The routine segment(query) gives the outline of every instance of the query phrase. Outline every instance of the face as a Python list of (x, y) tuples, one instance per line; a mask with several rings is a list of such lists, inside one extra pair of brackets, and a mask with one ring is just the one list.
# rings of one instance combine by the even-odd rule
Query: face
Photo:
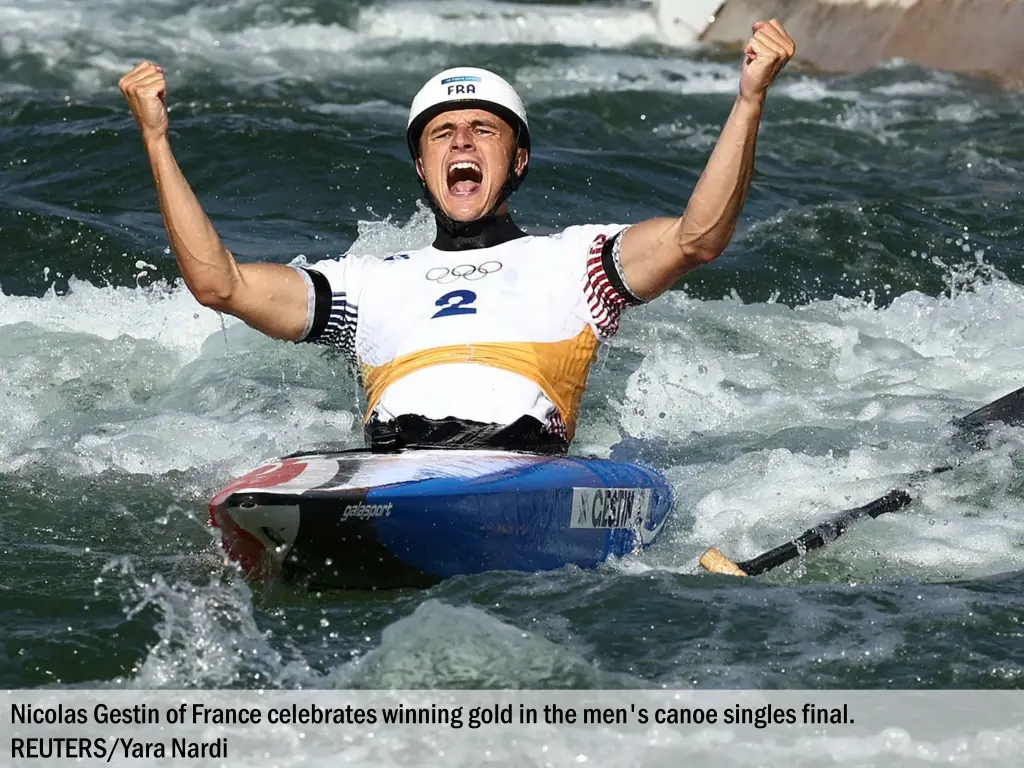
[[(454, 221), (472, 221), (485, 215), (495, 203), (507, 178), (516, 142), (515, 130), (503, 120), (484, 110), (468, 109), (442, 113), (428, 123), (420, 139), (420, 156), (416, 163), (417, 171), (441, 209)], [(516, 172), (521, 174), (528, 160), (528, 152), (520, 147), (515, 154)], [(506, 202), (498, 213), (507, 212)]]

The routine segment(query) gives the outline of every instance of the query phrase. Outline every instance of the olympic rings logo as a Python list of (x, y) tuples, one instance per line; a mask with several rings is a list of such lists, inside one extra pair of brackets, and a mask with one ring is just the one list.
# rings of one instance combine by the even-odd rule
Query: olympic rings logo
[(497, 261), (488, 261), (479, 265), (463, 264), (450, 269), (445, 267), (436, 267), (427, 271), (425, 276), (427, 280), (441, 284), (448, 284), (460, 279), (471, 281), (479, 280), (502, 269), (502, 263)]

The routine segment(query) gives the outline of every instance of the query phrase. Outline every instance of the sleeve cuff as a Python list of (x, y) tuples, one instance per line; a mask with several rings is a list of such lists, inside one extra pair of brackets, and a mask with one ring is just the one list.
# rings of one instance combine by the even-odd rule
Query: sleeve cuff
[(329, 318), (332, 305), (332, 298), (330, 286), (326, 277), (318, 271), (301, 267), (296, 267), (307, 287), (307, 316), (305, 325), (298, 342), (314, 342), (318, 340), (326, 328)]
[(624, 304), (634, 306), (647, 303), (631, 289), (625, 279), (621, 261), (621, 244), (623, 235), (630, 227), (626, 227), (610, 239), (606, 241), (602, 249), (602, 264), (606, 277)]

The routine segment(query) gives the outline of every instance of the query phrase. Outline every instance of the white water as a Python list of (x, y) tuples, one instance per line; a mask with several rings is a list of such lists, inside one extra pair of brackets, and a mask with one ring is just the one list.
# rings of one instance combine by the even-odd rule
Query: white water
[(238, 0), (210, 5), (187, 3), (180, 0), (152, 0), (143, 6), (126, 0), (21, 0), (0, 3), (0, 56), (14, 60), (31, 58), (78, 93), (110, 89), (121, 74), (142, 59), (157, 59), (169, 67), (170, 76), (182, 78), (215, 69), (219, 79), (258, 82), (283, 78), (322, 79), (336, 73), (402, 71), (419, 74), (446, 66), (444, 55), (425, 51), (394, 57), (393, 48), (411, 42), (446, 42), (462, 45), (510, 43), (612, 49), (658, 40), (656, 16), (644, 3), (628, 9), (616, 4), (590, 7), (585, 14), (577, 9), (535, 4), (456, 0), (384, 3), (358, 9), (352, 22), (319, 20), (303, 4), (271, 6), (255, 0)]
[[(844, 297), (792, 309), (781, 304), (691, 300), (681, 293), (670, 294), (628, 316), (610, 352), (630, 350), (642, 361), (628, 376), (609, 380), (598, 363), (591, 378), (605, 404), (584, 415), (576, 449), (607, 456), (621, 433), (694, 454), (690, 462), (664, 467), (678, 488), (680, 513), (648, 562), (656, 567), (690, 570), (703, 547), (717, 544), (743, 558), (798, 531), (827, 512), (863, 503), (902, 483), (904, 475), (948, 460), (948, 419), (1018, 387), (1024, 363), (1024, 321), (1018, 312), (1024, 289), (1003, 279), (959, 276), (952, 298), (906, 293), (884, 309)], [(42, 461), (63, 476), (89, 475), (111, 470), (157, 476), (172, 470), (200, 470), (216, 484), (265, 459), (325, 442), (358, 443), (358, 402), (335, 392), (351, 390), (351, 378), (317, 348), (277, 343), (197, 305), (182, 287), (98, 288), (77, 279), (66, 296), (22, 297), (0, 295), (0, 357), (6, 374), (0, 397), (0, 421), (8, 425), (0, 442), (0, 471), (13, 472), (31, 461)], [(975, 576), (1024, 566), (1017, 544), (1024, 532), (1016, 496), (1009, 492), (1013, 471), (1009, 450), (1021, 437), (1010, 429), (1004, 446), (970, 459), (965, 469), (930, 482), (914, 509), (856, 529), (843, 544), (844, 559), (883, 550), (883, 561), (926, 576), (933, 565)], [(351, 247), (354, 253), (380, 255), (424, 241), (430, 222), (423, 212), (403, 227), (377, 222)]]
[[(902, 483), (904, 474), (947, 461), (946, 421), (1019, 386), (1024, 346), (1023, 288), (997, 277), (950, 276), (954, 294), (940, 299), (909, 293), (881, 309), (864, 300), (839, 298), (793, 309), (779, 304), (695, 300), (673, 293), (627, 318), (609, 354), (635, 354), (639, 361), (627, 374), (610, 375), (607, 362), (593, 371), (593, 407), (584, 415), (577, 451), (608, 455), (623, 433), (664, 446), (664, 467), (678, 489), (680, 508), (654, 551), (609, 569), (658, 574), (692, 573), (705, 546), (718, 545), (736, 559), (751, 556), (799, 532), (828, 512), (863, 503)], [(203, 519), (202, 500), (231, 477), (273, 456), (324, 442), (358, 442), (358, 411), (349, 376), (319, 350), (274, 342), (196, 305), (181, 285), (110, 289), (74, 279), (70, 295), (0, 298), (0, 473), (18, 473), (41, 465), (50, 482), (81, 481), (107, 472), (141, 482), (179, 471), (195, 484), (193, 517)], [(243, 84), (295, 78), (323, 84), (327, 113), (368, 109), (399, 121), (406, 105), (381, 98), (359, 105), (334, 103), (330, 80), (338, 72), (421, 77), (450, 63), (433, 48), (446, 13), (456, 8), (458, 40), (469, 45), (492, 42), (494, 18), (513, 12), (530, 23), (514, 27), (518, 42), (578, 46), (514, 73), (528, 103), (584, 94), (643, 90), (684, 96), (733, 92), (735, 67), (624, 50), (649, 35), (648, 23), (631, 12), (597, 12), (544, 26), (542, 8), (531, 4), (405, 4), (367, 9), (350, 28), (248, 0), (186, 8), (186, 3), (19, 0), (0, 5), (0, 53), (21, 62), (31, 56), (72, 94), (110, 93), (123, 70), (144, 56), (172, 62), (172, 87), (216, 69), (219, 80)], [(272, 643), (250, 592), (238, 579), (209, 582), (205, 568), (196, 579), (166, 580), (148, 573), (107, 576), (131, 587), (123, 602), (132, 611), (153, 604), (160, 614), (159, 640), (126, 683), (137, 687), (246, 684), (403, 686), (514, 681), (538, 685), (567, 670), (596, 688), (637, 682), (602, 672), (559, 613), (505, 622), (487, 605), (456, 608), (431, 598), (378, 633), (370, 627), (358, 649), (336, 639), (347, 610), (327, 603), (306, 626), (286, 625)], [(1013, 460), (1022, 436), (1008, 429), (997, 448), (974, 457), (958, 472), (931, 480), (912, 509), (858, 527), (818, 558), (856, 579), (939, 578), (988, 574), (1023, 567), (1020, 505)], [(896, 659), (909, 631), (879, 607), (859, 607), (840, 635), (813, 630), (837, 618), (834, 609), (775, 594), (776, 623), (764, 642), (778, 648), (802, 630), (814, 638), (792, 664), (859, 658)], [(945, 78), (932, 76), (867, 92), (809, 77), (790, 79), (776, 90), (783, 99), (838, 103), (821, 121), (882, 143), (899, 143), (904, 103), (932, 100), (947, 87)], [(759, 662), (737, 663), (705, 642), (672, 658), (685, 685), (687, 669), (721, 684), (758, 685), (765, 674)], [(373, 256), (421, 243), (431, 235), (423, 216), (409, 222), (368, 224), (350, 252)], [(982, 106), (936, 99), (935, 120), (970, 123), (987, 116)], [(970, 607), (966, 598), (931, 594), (921, 612), (961, 621)], [(686, 145), (706, 150), (715, 136), (687, 124), (682, 111), (677, 122), (650, 128), (680, 133)], [(753, 591), (728, 594), (733, 611), (756, 611), (765, 601)], [(855, 749), (866, 760), (887, 747), (863, 740)], [(527, 600), (548, 588), (544, 579), (534, 579)], [(711, 645), (737, 642), (708, 629)], [(720, 600), (718, 592), (700, 589), (694, 599)], [(403, 40), (425, 44), (394, 56)], [(785, 766), (794, 756), (779, 749), (773, 760)], [(915, 611), (911, 602), (899, 609), (910, 625)], [(327, 660), (311, 671), (317, 646)], [(24, 86), (2, 75), (0, 89)], [(652, 652), (639, 637), (637, 655)], [(595, 592), (615, 585), (605, 578)]]

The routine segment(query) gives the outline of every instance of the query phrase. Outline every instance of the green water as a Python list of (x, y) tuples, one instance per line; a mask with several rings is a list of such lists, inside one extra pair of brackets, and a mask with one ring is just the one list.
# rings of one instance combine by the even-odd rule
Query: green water
[(657, 547), (599, 570), (459, 577), (428, 591), (351, 595), (249, 586), (222, 560), (205, 504), (228, 480), (270, 458), (321, 443), (358, 444), (359, 392), (349, 373), (325, 352), (273, 342), (199, 307), (177, 282), (136, 129), (116, 88), (117, 77), (143, 56), (161, 61), (170, 76), (173, 140), (181, 164), (229, 245), (246, 260), (287, 261), (353, 252), (379, 255), (428, 242), (433, 234), (402, 139), (407, 103), (426, 76), (456, 62), (497, 68), (523, 92), (536, 138), (530, 180), (514, 199), (514, 216), (531, 233), (584, 222), (626, 222), (681, 212), (733, 100), (738, 63), (718, 50), (672, 50), (632, 34), (628, 18), (593, 34), (594, 9), (580, 12), (577, 29), (546, 24), (544, 4), (474, 5), (479, 14), (512, 13), (525, 20), (514, 42), (499, 45), (463, 4), (237, 3), (20, 0), (0, 12), (0, 152), (0, 685), (490, 687), (1018, 687), (1022, 669), (1020, 578), (985, 583), (980, 577), (1024, 569), (1024, 513), (1019, 430), (1000, 430), (993, 447), (929, 483), (908, 510), (860, 526), (828, 549), (765, 579), (744, 582), (698, 575), (697, 557), (712, 544), (741, 559), (788, 539), (829, 512), (870, 501), (919, 469), (950, 460), (948, 420), (1024, 384), (1023, 96), (981, 82), (897, 64), (846, 78), (788, 70), (771, 95), (760, 138), (757, 172), (737, 236), (722, 259), (688, 276), (675, 292), (630, 315), (592, 373), (576, 450), (652, 461), (674, 482), (680, 502)]

